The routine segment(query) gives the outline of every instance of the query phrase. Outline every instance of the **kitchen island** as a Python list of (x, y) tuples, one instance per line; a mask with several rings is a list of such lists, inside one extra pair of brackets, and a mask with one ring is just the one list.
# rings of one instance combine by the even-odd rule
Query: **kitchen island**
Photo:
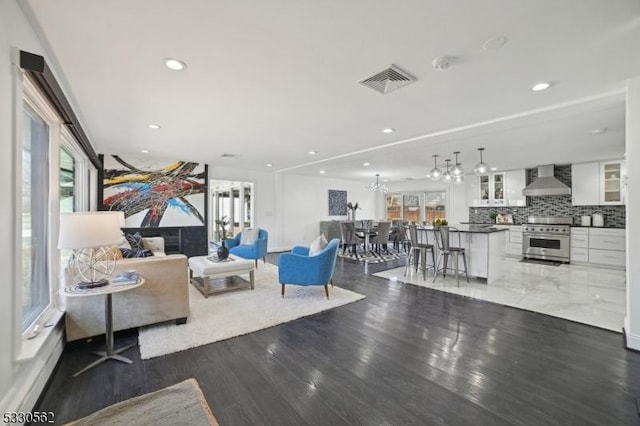
[[(505, 262), (505, 244), (507, 233), (505, 228), (500, 228), (490, 225), (458, 224), (452, 224), (451, 227), (457, 229), (460, 233), (460, 246), (465, 248), (467, 262), (467, 266), (469, 277), (486, 279), (488, 285), (503, 277), (506, 273)], [(429, 231), (429, 241), (435, 245), (435, 227), (426, 227)], [(458, 237), (453, 230), (450, 236), (450, 244), (453, 246), (458, 246)], [(463, 265), (460, 261), (460, 272), (463, 272)], [(436, 256), (439, 255), (436, 248)]]

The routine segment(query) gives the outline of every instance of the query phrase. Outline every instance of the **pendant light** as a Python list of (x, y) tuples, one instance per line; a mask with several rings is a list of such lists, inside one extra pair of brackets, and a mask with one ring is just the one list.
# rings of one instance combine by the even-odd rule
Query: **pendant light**
[(453, 180), (454, 184), (460, 184), (464, 182), (464, 174), (459, 174), (461, 175), (455, 176), (454, 175)]
[(454, 151), (455, 158), (455, 162), (454, 166), (451, 171), (452, 177), (456, 177), (465, 173), (461, 166), (458, 160), (458, 156), (461, 152), (457, 151), (455, 153)]
[(444, 182), (449, 183), (452, 181), (452, 175), (449, 171), (449, 165), (450, 161), (448, 158), (446, 161), (445, 159), (446, 165), (446, 171), (443, 173), (442, 178)]
[(432, 180), (436, 181), (440, 180), (442, 176), (442, 172), (437, 166), (437, 161), (438, 155), (433, 155), (434, 161), (434, 168), (430, 171), (429, 176)]
[(474, 173), (478, 176), (483, 176), (488, 174), (489, 169), (489, 165), (483, 162), (482, 152), (484, 151), (484, 148), (479, 148), (477, 149), (480, 153), (480, 162), (476, 165), (474, 169)]

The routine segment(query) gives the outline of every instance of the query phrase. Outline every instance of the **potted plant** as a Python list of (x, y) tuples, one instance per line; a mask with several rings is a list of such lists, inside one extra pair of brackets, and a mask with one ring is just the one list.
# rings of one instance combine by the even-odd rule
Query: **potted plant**
[(490, 212), (489, 216), (493, 224), (494, 223), (496, 222), (497, 215), (498, 214), (494, 212)]
[(354, 205), (351, 201), (347, 203), (348, 215), (348, 220), (354, 221), (356, 220), (355, 215), (356, 217), (356, 210), (359, 209), (358, 202), (354, 202), (356, 203)]
[(225, 244), (226, 236), (226, 227), (229, 223), (227, 216), (223, 216), (215, 221), (216, 226), (218, 229), (218, 235), (221, 241), (221, 246), (217, 248), (217, 255), (219, 260), (225, 260), (229, 255), (229, 251)]

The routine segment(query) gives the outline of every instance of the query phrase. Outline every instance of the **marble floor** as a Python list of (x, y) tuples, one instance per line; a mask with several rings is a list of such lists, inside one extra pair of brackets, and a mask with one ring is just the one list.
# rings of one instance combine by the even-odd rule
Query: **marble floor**
[(488, 286), (483, 280), (471, 279), (468, 284), (462, 276), (459, 288), (454, 278), (447, 275), (446, 280), (439, 276), (434, 283), (430, 275), (424, 281), (421, 271), (416, 272), (412, 269), (404, 276), (405, 266), (376, 273), (373, 275), (392, 280), (457, 294), (541, 313), (582, 323), (622, 333), (624, 317), (626, 313), (626, 286), (625, 271), (575, 265), (566, 265), (554, 266), (519, 262), (519, 260), (508, 258), (506, 262), (506, 273), (504, 277)]

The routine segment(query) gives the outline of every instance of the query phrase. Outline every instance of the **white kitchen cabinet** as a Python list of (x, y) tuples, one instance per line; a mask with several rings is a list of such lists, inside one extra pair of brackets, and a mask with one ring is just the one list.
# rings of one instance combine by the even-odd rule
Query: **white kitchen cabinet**
[(599, 189), (599, 204), (604, 205), (621, 205), (625, 204), (626, 174), (626, 163), (622, 160), (617, 161), (601, 162), (600, 164), (599, 177), (600, 182)]
[(592, 163), (573, 164), (571, 167), (572, 181), (572, 205), (576, 206), (581, 205), (600, 205), (600, 199), (599, 191), (600, 183), (600, 163), (596, 162)]
[(522, 193), (523, 188), (526, 186), (526, 171), (523, 169), (506, 172), (505, 176), (506, 186), (506, 204), (509, 206), (526, 206), (526, 197)]
[(571, 237), (570, 244), (571, 242), (570, 258), (571, 262), (580, 262), (587, 263), (589, 260), (588, 256), (589, 252), (589, 233), (588, 228), (571, 228)]
[(507, 253), (511, 256), (520, 258), (522, 255), (522, 245), (523, 241), (522, 236), (522, 226), (511, 226), (508, 233), (509, 243), (509, 249)]
[(592, 227), (590, 228), (572, 228), (571, 233), (571, 262), (579, 262), (588, 263), (592, 265), (605, 266), (615, 268), (624, 268), (626, 264), (626, 229), (598, 228)]

